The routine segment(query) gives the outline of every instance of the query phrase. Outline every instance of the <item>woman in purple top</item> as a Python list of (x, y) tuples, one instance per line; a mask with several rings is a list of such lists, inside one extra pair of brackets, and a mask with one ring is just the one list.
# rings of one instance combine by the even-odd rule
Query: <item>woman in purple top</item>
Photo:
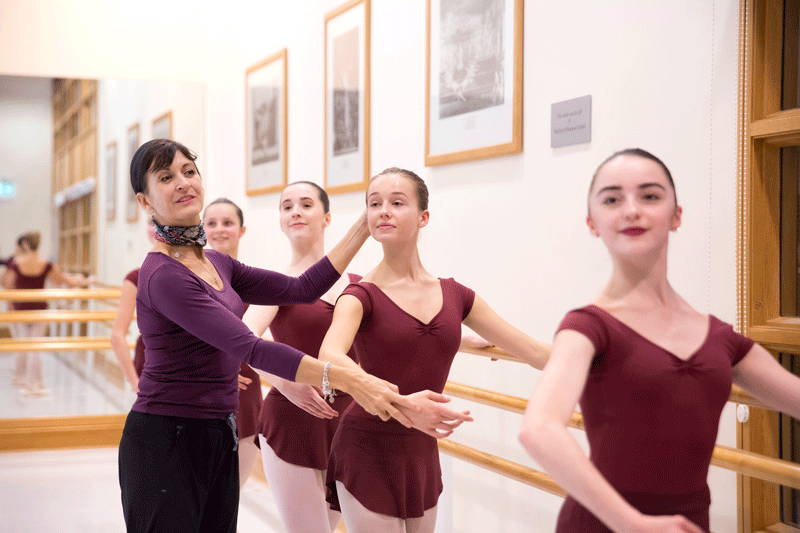
[(416, 403), (399, 395), (393, 386), (358, 369), (326, 365), (294, 348), (257, 338), (241, 320), (245, 303), (273, 305), (314, 301), (334, 284), (368, 235), (363, 216), (329, 254), (297, 278), (246, 266), (224, 254), (202, 250), (206, 241), (201, 219), (204, 191), (193, 153), (175, 141), (157, 139), (140, 146), (131, 161), (131, 184), (141, 206), (154, 221), (157, 242), (140, 267), (137, 297), (137, 322), (145, 343), (146, 357), (137, 399), (127, 418), (120, 445), (119, 464), (123, 509), (128, 531), (152, 531), (235, 532), (239, 497), (237, 441), (234, 414), (238, 405), (237, 380), (240, 361), (284, 378), (304, 383), (341, 388), (370, 411), (387, 420), (394, 416), (410, 427), (411, 422), (400, 408), (410, 413), (420, 410)]
[[(528, 405), (519, 437), (523, 445), (569, 494), (558, 518), (557, 532), (708, 532), (710, 496), (706, 478), (722, 411), (734, 382), (767, 406), (800, 419), (800, 378), (789, 373), (763, 348), (733, 331), (731, 326), (710, 315), (696, 311), (673, 290), (666, 277), (668, 234), (680, 228), (682, 212), (668, 168), (659, 159), (640, 148), (617, 152), (600, 165), (590, 185), (587, 222), (592, 235), (601, 238), (611, 254), (613, 269), (610, 281), (592, 305), (568, 313), (555, 336), (552, 353)], [(588, 459), (566, 427), (579, 399), (591, 452)]]
[[(436, 439), (447, 436), (464, 420), (471, 420), (466, 412), (458, 413), (431, 401), (440, 401), (451, 364), (460, 344), (462, 322), (484, 338), (534, 366), (543, 365), (550, 347), (532, 339), (503, 320), (473, 291), (450, 278), (435, 278), (422, 267), (417, 244), (419, 232), (429, 221), (427, 186), (414, 172), (390, 167), (371, 179), (367, 192), (368, 225), (371, 234), (383, 247), (383, 260), (358, 283), (351, 284), (337, 300), (332, 322), (320, 351), (320, 359), (352, 367), (357, 364), (345, 354), (353, 345), (361, 368), (370, 373), (396, 383), (400, 392), (428, 407), (420, 413), (409, 413), (419, 431), (381, 420), (358, 405), (352, 403), (342, 418), (333, 441), (327, 473), (328, 499), (333, 508), (341, 508), (348, 533), (381, 531), (385, 533), (432, 532), (435, 524), (437, 503), (442, 486)], [(453, 421), (426, 420), (427, 415), (438, 410)]]

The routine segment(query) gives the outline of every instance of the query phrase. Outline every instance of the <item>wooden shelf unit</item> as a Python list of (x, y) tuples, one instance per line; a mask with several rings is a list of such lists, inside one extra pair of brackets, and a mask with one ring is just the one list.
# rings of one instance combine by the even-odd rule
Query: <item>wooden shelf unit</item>
[[(97, 132), (98, 114), (97, 81), (82, 79), (54, 79), (52, 95), (53, 117), (53, 158), (52, 191), (54, 195), (79, 182), (91, 177), (98, 178), (98, 137)], [(58, 208), (59, 224), (59, 264), (67, 271), (91, 274), (97, 271), (97, 194), (96, 190), (65, 203)]]

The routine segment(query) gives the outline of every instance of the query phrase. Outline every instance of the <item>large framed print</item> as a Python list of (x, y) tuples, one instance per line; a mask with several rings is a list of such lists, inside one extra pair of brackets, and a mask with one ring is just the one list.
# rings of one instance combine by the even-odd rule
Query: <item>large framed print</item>
[(106, 222), (114, 221), (116, 210), (117, 176), (117, 143), (114, 141), (107, 145), (105, 155), (105, 200)]
[(172, 111), (168, 111), (153, 120), (152, 127), (152, 139), (173, 139), (172, 132)]
[[(125, 210), (127, 222), (137, 222), (139, 214), (139, 205), (130, 183), (127, 183), (126, 189), (126, 195)], [(139, 136), (140, 130), (138, 123), (128, 128), (126, 141), (127, 147), (127, 154), (128, 168), (136, 151), (139, 147)]]
[(369, 181), (370, 163), (370, 103), (369, 88), (370, 66), (370, 0), (352, 0), (326, 15), (325, 23), (325, 188), (329, 194), (365, 190)]
[(246, 184), (246, 195), (257, 195), (281, 191), (287, 183), (287, 135), (288, 131), (287, 118), (287, 50), (283, 49), (275, 54), (248, 68), (246, 72)]
[(523, 54), (523, 0), (427, 0), (426, 112), (425, 166), (435, 166), (522, 152)]

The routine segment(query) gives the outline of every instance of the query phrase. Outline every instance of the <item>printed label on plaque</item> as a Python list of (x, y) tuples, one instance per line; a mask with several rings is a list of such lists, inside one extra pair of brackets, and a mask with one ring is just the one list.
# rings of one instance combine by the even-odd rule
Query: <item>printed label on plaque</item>
[(551, 147), (555, 148), (591, 142), (591, 95), (551, 104)]

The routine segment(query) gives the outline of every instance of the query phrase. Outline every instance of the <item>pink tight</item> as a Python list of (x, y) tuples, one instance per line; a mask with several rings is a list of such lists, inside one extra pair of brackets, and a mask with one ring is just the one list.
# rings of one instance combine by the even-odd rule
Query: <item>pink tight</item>
[(274, 452), (262, 435), (259, 435), (263, 466), (267, 481), (272, 490), (282, 520), (288, 533), (306, 533), (311, 532), (330, 533), (336, 528), (341, 516), (339, 512), (330, 510), (325, 498), (325, 471), (293, 465), (279, 458)]
[(433, 533), (436, 523), (437, 506), (426, 510), (423, 517), (403, 519), (374, 512), (366, 508), (351, 494), (347, 491), (342, 483), (337, 481), (337, 492), (346, 528), (348, 533), (370, 533), (374, 532), (389, 533)]

